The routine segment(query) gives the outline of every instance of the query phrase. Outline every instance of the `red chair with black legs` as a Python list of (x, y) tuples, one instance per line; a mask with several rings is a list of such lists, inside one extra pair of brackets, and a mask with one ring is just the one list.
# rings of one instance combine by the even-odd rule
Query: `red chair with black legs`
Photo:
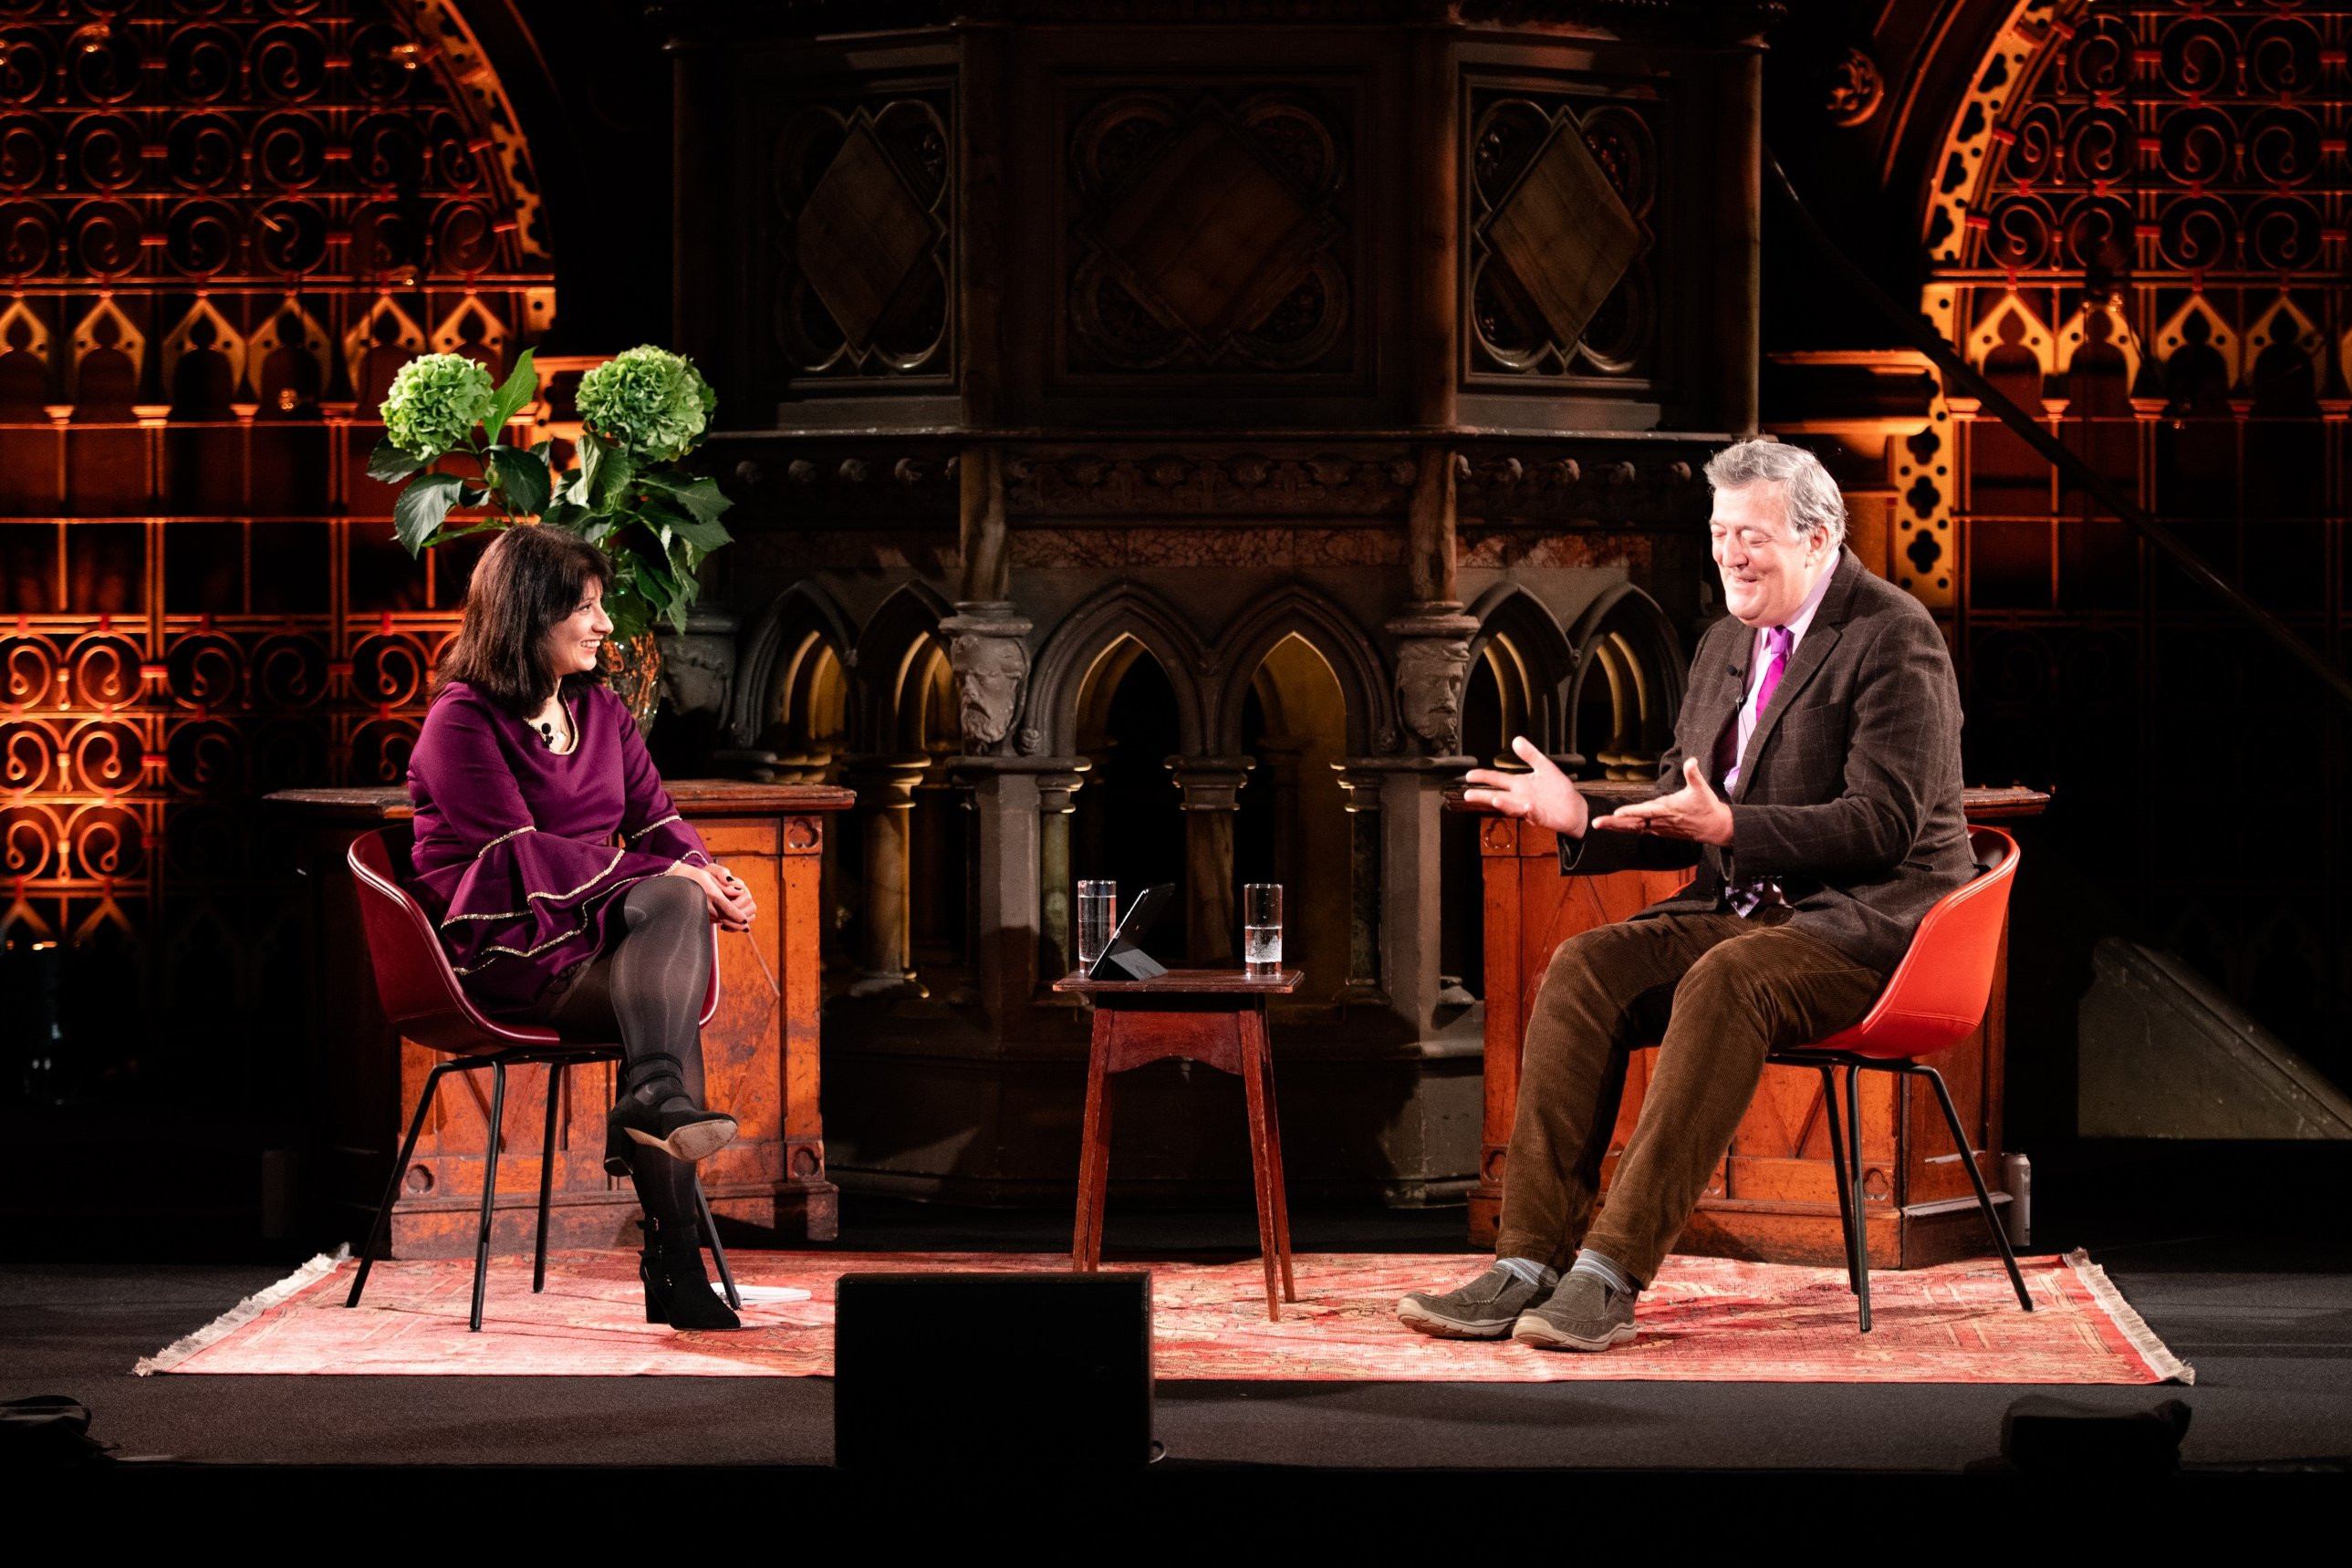
[[(486, 1154), (469, 1327), (481, 1331), (508, 1067), (549, 1064), (532, 1291), (544, 1287), (559, 1090), (572, 1065), (625, 1059), (620, 1043), (564, 1041), (553, 1030), (526, 1022), (496, 1020), (481, 1013), (466, 996), (424, 909), (400, 884), (408, 865), (411, 831), (399, 826), (362, 834), (352, 841), (347, 857), (359, 888), (360, 903), (380, 1003), (401, 1035), (451, 1057), (432, 1068), (392, 1171), (345, 1306), (358, 1306), (376, 1252), (387, 1242), (393, 1206), (442, 1079), (447, 1073), (490, 1070), (494, 1081), (488, 1121), (492, 1145)], [(698, 1176), (695, 1189), (701, 1227), (730, 1305), (740, 1310), (740, 1299)], [(712, 967), (699, 1020), (706, 1025), (715, 1011), (719, 993), (714, 924)]]
[[(1979, 826), (1969, 829), (1971, 848), (1980, 874), (1933, 904), (1915, 934), (1911, 946), (1870, 1011), (1859, 1022), (1810, 1046), (1774, 1051), (1768, 1060), (1776, 1064), (1816, 1067), (1822, 1074), (1851, 1287), (1857, 1297), (1861, 1333), (1872, 1330), (1865, 1225), (1858, 1210), (1862, 1168), (1858, 1087), (1860, 1071), (1877, 1069), (1929, 1082), (1974, 1188), (1976, 1199), (2024, 1312), (2034, 1310), (2008, 1239), (1941, 1073), (1918, 1060), (1956, 1045), (1979, 1026), (1988, 1005), (2020, 850), (2012, 838), (1999, 830)], [(1835, 1078), (1843, 1068), (1846, 1083), (1845, 1130), (1841, 1136)]]

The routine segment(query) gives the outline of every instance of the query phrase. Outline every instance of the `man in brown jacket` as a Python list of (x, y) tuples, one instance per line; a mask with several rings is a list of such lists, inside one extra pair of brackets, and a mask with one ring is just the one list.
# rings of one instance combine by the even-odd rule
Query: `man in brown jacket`
[[(1701, 638), (1674, 738), (1652, 799), (1594, 820), (1574, 785), (1526, 738), (1512, 743), (1530, 772), (1470, 771), (1468, 800), (1559, 832), (1563, 873), (1696, 866), (1688, 889), (1630, 919), (1573, 936), (1555, 952), (1529, 1017), (1493, 1269), (1457, 1291), (1408, 1294), (1398, 1309), (1406, 1324), (1433, 1334), (1598, 1352), (1633, 1337), (1633, 1304), (1694, 1210), (1757, 1088), (1769, 1050), (1821, 1040), (1864, 1015), (1935, 901), (1975, 874), (1961, 810), (1960, 699), (1943, 638), (1919, 602), (1871, 573), (1844, 544), (1845, 509), (1833, 480), (1802, 448), (1748, 440), (1710, 461), (1712, 549), (1730, 612)], [(1662, 1041), (1642, 1112), (1598, 1220), (1592, 1212), (1632, 1046)]]

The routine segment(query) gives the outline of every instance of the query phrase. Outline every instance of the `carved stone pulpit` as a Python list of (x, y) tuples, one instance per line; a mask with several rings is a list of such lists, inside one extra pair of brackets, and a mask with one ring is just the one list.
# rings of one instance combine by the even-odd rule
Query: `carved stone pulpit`
[[(1289, 865), (1309, 980), (1277, 1008), (1297, 1182), (1415, 1201), (1464, 1193), (1476, 1176), (1478, 1023), (1440, 974), (1475, 978), (1476, 842), (1441, 831), (1441, 792), (1505, 727), (1591, 766), (1634, 767), (1679, 692), (1681, 632), (1704, 613), (1706, 454), (1756, 423), (1759, 29), (1775, 7), (1730, 0), (898, 0), (670, 1), (677, 126), (676, 339), (728, 393), (710, 448), (738, 500), (723, 595), (743, 626), (731, 744), (783, 777), (859, 781), (862, 853), (835, 868), (838, 985), (825, 1019), (832, 1163), (844, 1178), (919, 1194), (1060, 1201), (1074, 1168), (1087, 1036), (1079, 1005), (1049, 987), (1067, 968), (1069, 880), (1146, 873), (1181, 883), (1191, 963), (1229, 961), (1234, 884)], [(1238, 1189), (1241, 1151), (1175, 1144), (1124, 1155), (1119, 1182)]]

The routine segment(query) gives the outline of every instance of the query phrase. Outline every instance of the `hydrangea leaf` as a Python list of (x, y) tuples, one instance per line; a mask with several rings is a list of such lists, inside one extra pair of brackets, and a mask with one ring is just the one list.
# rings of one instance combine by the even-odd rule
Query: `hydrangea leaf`
[[(675, 501), (700, 523), (716, 525), (720, 517), (734, 503), (720, 491), (717, 479), (705, 476), (686, 482), (654, 475), (641, 475), (637, 481), (644, 487), (656, 491)], [(719, 538), (722, 543), (729, 537), (721, 530)]]
[(394, 505), (395, 537), (414, 555), (419, 554), (441, 526), (458, 497), (463, 482), (457, 475), (424, 474), (415, 477), (402, 490)]
[(502, 444), (488, 448), (489, 465), (509, 509), (517, 516), (540, 515), (545, 512), (551, 497), (551, 479), (545, 460), (531, 454)]
[(371, 453), (366, 470), (369, 477), (387, 485), (399, 483), (424, 466), (425, 460), (398, 445), (388, 437), (380, 440)]
[(492, 440), (496, 441), (504, 428), (520, 409), (535, 396), (538, 389), (538, 376), (535, 367), (533, 350), (526, 349), (519, 358), (508, 380), (499, 390), (483, 423)]

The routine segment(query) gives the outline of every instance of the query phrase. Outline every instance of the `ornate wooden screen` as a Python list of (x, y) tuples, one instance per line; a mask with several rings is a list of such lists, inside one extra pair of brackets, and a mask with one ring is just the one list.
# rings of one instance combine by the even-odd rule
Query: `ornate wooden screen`
[(11, 1071), (65, 1089), (107, 1076), (148, 1083), (215, 1042), (252, 1047), (286, 1037), (299, 1011), (288, 899), (250, 802), (271, 788), (401, 779), (435, 650), (453, 627), (463, 561), (411, 562), (391, 539), (388, 491), (363, 477), (374, 407), (395, 365), (425, 349), (470, 352), (503, 368), (552, 320), (551, 267), (529, 157), (490, 63), (453, 6), (345, 0), (0, 0), (0, 933), (8, 983)]
[[(2347, 419), (2352, 415), (2352, 296), (2345, 283), (2352, 197), (2352, 10), (2288, 3), (2064, 5), (2029, 0), (2014, 9), (1952, 120), (1927, 201), (1927, 310), (1989, 376), (2314, 643), (2341, 656), (2347, 623)], [(2341, 1079), (2352, 1067), (2346, 1051), (2344, 753), (2317, 693), (1999, 425), (1957, 397), (1908, 447), (1906, 585), (1957, 620), (1969, 698), (1971, 779), (2060, 781), (2051, 829), (2128, 903), (2145, 935), (2177, 946)], [(2276, 793), (2330, 803), (2275, 832), (2276, 812), (2228, 808)]]

